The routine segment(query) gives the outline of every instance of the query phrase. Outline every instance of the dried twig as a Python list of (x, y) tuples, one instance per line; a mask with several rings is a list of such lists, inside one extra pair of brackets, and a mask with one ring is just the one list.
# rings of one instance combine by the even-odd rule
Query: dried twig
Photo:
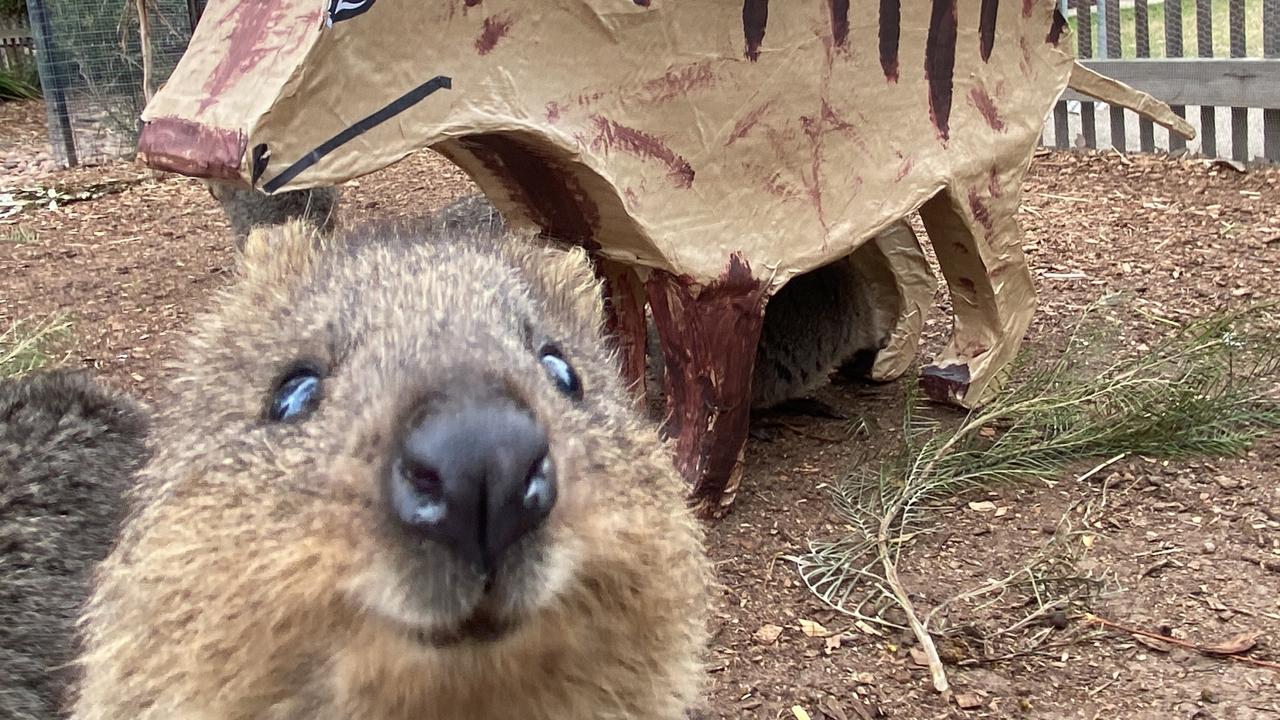
[[(811, 542), (807, 554), (792, 558), (808, 588), (833, 609), (875, 626), (903, 628), (883, 615), (892, 606), (900, 611), (926, 657), (935, 689), (945, 693), (949, 682), (930, 633), (931, 617), (949, 603), (989, 596), (978, 609), (992, 605), (1017, 587), (1034, 607), (989, 639), (1025, 630), (1037, 620), (1087, 603), (1089, 592), (1080, 590), (1103, 580), (1056, 570), (1070, 559), (1048, 555), (1003, 578), (955, 596), (921, 616), (897, 572), (898, 553), (924, 530), (919, 525), (939, 499), (1014, 481), (1057, 479), (1069, 464), (1084, 458), (1107, 458), (1079, 477), (1083, 482), (1131, 454), (1173, 457), (1207, 453), (1234, 454), (1280, 426), (1280, 404), (1265, 391), (1280, 373), (1280, 341), (1274, 331), (1239, 327), (1238, 320), (1255, 319), (1266, 306), (1194, 322), (1151, 350), (1116, 358), (1104, 343), (1076, 337), (1084, 323), (1077, 326), (1062, 357), (1047, 368), (1033, 369), (1021, 384), (1010, 387), (951, 429), (921, 414), (913, 396), (907, 398), (903, 453), (871, 471), (859, 470), (834, 486), (836, 506), (850, 533), (837, 540)], [(1105, 327), (1094, 339), (1102, 340), (1111, 330)], [(1054, 537), (1075, 537), (1069, 530)]]
[(1153, 632), (1128, 626), (1099, 617), (1093, 614), (1086, 614), (1083, 618), (1087, 621), (1129, 634), (1148, 638), (1196, 652), (1211, 657), (1226, 657), (1232, 660), (1270, 669), (1280, 671), (1280, 663), (1256, 659), (1238, 654), (1224, 653), (1209, 647), (1185, 641)]
[(888, 546), (892, 524), (905, 506), (906, 497), (903, 497), (900, 502), (881, 518), (880, 528), (876, 538), (876, 545), (886, 581), (900, 607), (905, 614), (909, 625), (927, 659), (934, 688), (941, 693), (947, 692), (949, 685), (944, 667), (930, 633), (919, 618), (904, 586), (898, 576), (895, 559), (890, 554)]
[(1267, 571), (1280, 573), (1280, 558), (1274, 559), (1270, 559), (1256, 556), (1241, 554), (1238, 559), (1242, 561), (1255, 565)]
[(1101, 463), (1077, 478), (1077, 482), (1083, 482), (1104, 469), (1126, 457), (1129, 453), (1122, 452)]

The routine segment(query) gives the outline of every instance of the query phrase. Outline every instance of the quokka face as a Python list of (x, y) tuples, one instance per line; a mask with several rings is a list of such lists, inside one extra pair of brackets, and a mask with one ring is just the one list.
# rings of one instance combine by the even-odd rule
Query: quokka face
[(157, 456), (143, 472), (135, 512), (102, 572), (87, 618), (86, 678), (79, 717), (159, 717), (199, 706), (203, 717), (251, 717), (269, 707), (379, 717), (426, 711), (453, 697), (463, 717), (510, 712), (499, 691), (516, 687), (531, 717), (678, 717), (696, 692), (706, 576), (699, 529), (683, 505), (683, 486), (653, 428), (634, 416), (602, 334), (601, 293), (585, 254), (485, 231), (381, 229), (332, 241), (295, 223), (250, 236), (239, 280), (196, 325), (169, 405), (157, 423)]

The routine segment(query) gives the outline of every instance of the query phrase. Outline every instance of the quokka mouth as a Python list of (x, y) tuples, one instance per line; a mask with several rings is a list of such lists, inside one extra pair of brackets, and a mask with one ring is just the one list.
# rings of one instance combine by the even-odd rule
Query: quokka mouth
[(444, 629), (420, 629), (413, 632), (414, 638), (419, 644), (433, 648), (444, 648), (466, 644), (486, 644), (496, 642), (509, 636), (516, 628), (518, 624), (514, 619), (497, 617), (490, 611), (484, 608), (480, 608), (456, 627)]

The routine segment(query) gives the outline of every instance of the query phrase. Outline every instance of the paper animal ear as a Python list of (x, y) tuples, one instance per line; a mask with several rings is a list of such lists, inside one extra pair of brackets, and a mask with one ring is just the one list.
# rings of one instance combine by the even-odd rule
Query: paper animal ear
[(276, 286), (288, 286), (309, 275), (318, 259), (335, 241), (321, 232), (313, 225), (301, 219), (294, 219), (280, 225), (254, 228), (246, 240), (241, 259), (241, 273), (247, 278), (255, 282)]

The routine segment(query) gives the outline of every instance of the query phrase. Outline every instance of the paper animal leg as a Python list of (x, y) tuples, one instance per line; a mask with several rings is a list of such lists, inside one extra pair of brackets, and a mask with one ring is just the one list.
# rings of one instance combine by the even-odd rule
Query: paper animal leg
[[(876, 326), (885, 325), (891, 328), (886, 345), (880, 349), (871, 362), (859, 357), (848, 358), (839, 370), (845, 377), (869, 379), (878, 382), (887, 382), (898, 378), (913, 366), (924, 321), (933, 302), (937, 287), (937, 282), (914, 231), (904, 219), (895, 223), (855, 250), (852, 259), (868, 289), (874, 305), (873, 311), (877, 316), (873, 322)], [(881, 314), (890, 316), (882, 323), (879, 318)]]
[(734, 257), (722, 278), (699, 288), (686, 278), (657, 270), (651, 272), (646, 282), (646, 291), (663, 350), (665, 363), (664, 382), (668, 408), (667, 434), (674, 439), (678, 467), (691, 485), (691, 501), (702, 516), (720, 516), (730, 508), (743, 474), (743, 455), (749, 428), (753, 368), (767, 300), (765, 285), (752, 277), (746, 265)]
[(949, 289), (955, 322), (950, 343), (921, 373), (921, 384), (926, 394), (935, 401), (973, 408), (982, 404), (998, 386), (1001, 373), (1016, 354), (1036, 306), (1035, 289), (1020, 245), (1020, 232), (1015, 218), (1024, 166), (951, 185), (926, 202), (920, 212)]

